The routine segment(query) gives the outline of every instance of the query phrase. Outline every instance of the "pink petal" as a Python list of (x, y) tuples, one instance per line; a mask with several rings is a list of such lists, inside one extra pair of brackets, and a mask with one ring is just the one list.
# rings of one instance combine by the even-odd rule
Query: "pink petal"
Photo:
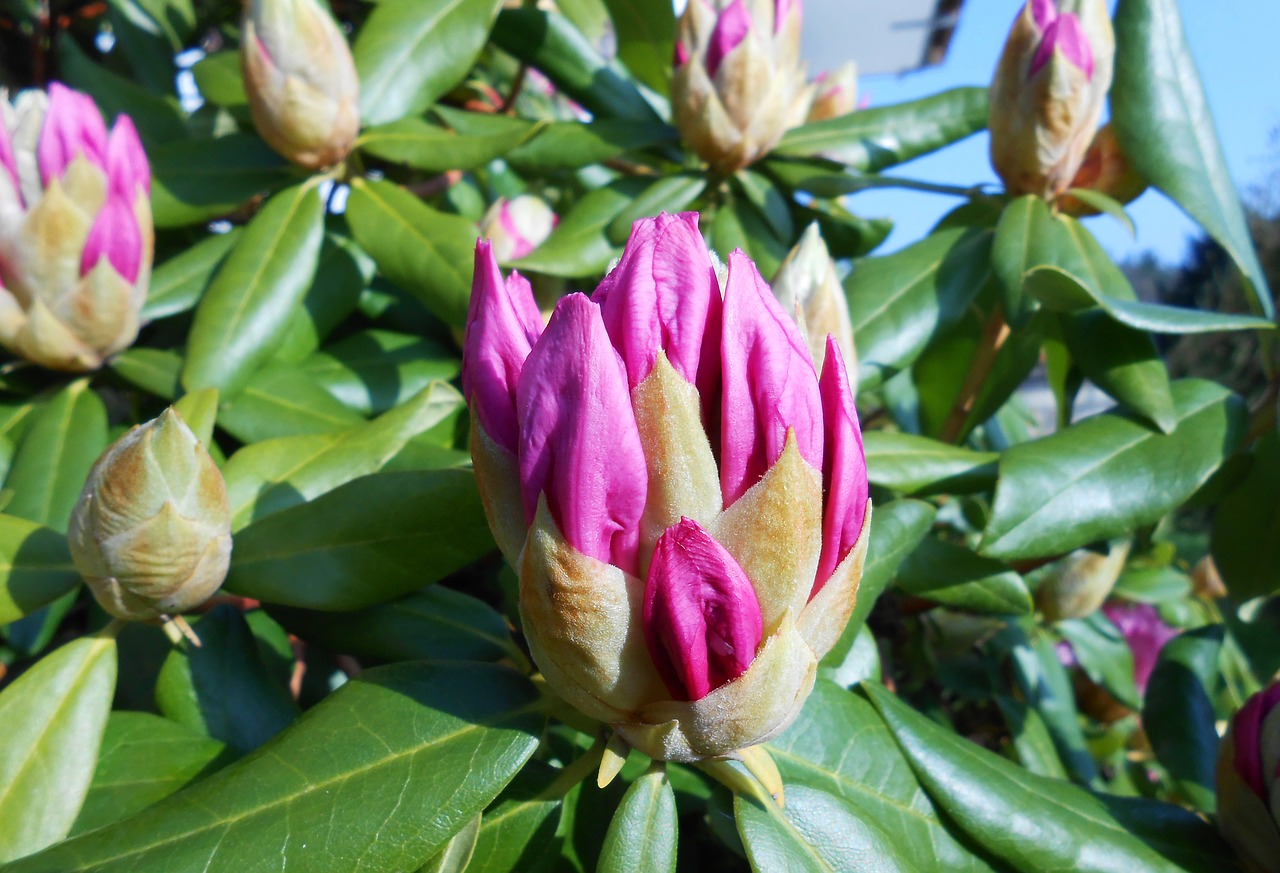
[(725, 507), (732, 504), (762, 477), (783, 452), (788, 429), (794, 429), (801, 455), (815, 470), (823, 470), (823, 412), (817, 377), (807, 346), (795, 322), (782, 308), (752, 262), (739, 249), (730, 256), (724, 304), (722, 351), (723, 380), (721, 410), (721, 484)]
[(570, 294), (560, 300), (545, 330), (526, 360), (517, 391), (519, 430), (518, 461), (526, 518), (531, 524), (540, 494), (545, 493), (551, 513), (568, 543), (579, 551), (636, 574), (639, 522), (647, 496), (647, 471), (622, 362), (610, 343), (597, 306), (582, 294)]
[(1134, 678), (1139, 691), (1144, 693), (1161, 651), (1166, 643), (1177, 635), (1177, 631), (1165, 623), (1154, 606), (1147, 604), (1130, 603), (1119, 601), (1111, 601), (1103, 606), (1103, 612), (1123, 635), (1134, 659)]
[(83, 248), (80, 270), (80, 276), (87, 275), (105, 256), (118, 274), (131, 284), (136, 281), (140, 270), (142, 255), (142, 237), (133, 208), (132, 197), (127, 199), (115, 192), (110, 192), (104, 205), (95, 218)]
[(780, 32), (785, 22), (788, 15), (794, 6), (797, 15), (801, 14), (801, 0), (775, 0), (775, 8), (774, 33)]
[(816, 594), (852, 549), (862, 531), (868, 499), (868, 477), (862, 441), (853, 394), (838, 344), (832, 336), (828, 335), (823, 368), (819, 381), (825, 433), (823, 479), (824, 506), (823, 543), (812, 593)]
[(683, 518), (660, 536), (646, 583), (643, 621), (650, 654), (674, 697), (696, 701), (718, 687), (740, 676), (751, 664), (762, 639), (763, 625), (758, 599), (750, 580), (732, 555), (692, 519)]
[(1061, 49), (1068, 61), (1084, 72), (1088, 79), (1093, 79), (1094, 61), (1090, 44), (1081, 24), (1075, 14), (1063, 14), (1054, 19), (1045, 30), (1044, 35), (1034, 55), (1028, 76), (1033, 77), (1049, 62), (1055, 49)]
[(501, 227), (510, 237), (515, 242), (511, 255), (512, 260), (518, 259), (529, 253), (535, 248), (535, 244), (526, 238), (512, 215), (510, 201), (504, 201), (499, 209), (498, 221)]
[(12, 188), (19, 204), (25, 205), (21, 192), (16, 163), (8, 130), (2, 118), (0, 118), (0, 168), (6, 171), (10, 177)]
[(705, 65), (709, 76), (714, 78), (720, 66), (729, 53), (743, 41), (753, 26), (753, 20), (743, 0), (735, 0), (732, 4), (721, 13), (711, 34), (705, 57)]
[(660, 348), (678, 373), (709, 396), (714, 393), (719, 366), (717, 345), (720, 302), (717, 278), (704, 241), (698, 229), (697, 213), (665, 214), (635, 222), (621, 261), (604, 279), (592, 298), (599, 306), (612, 343), (622, 357), (631, 389), (644, 380), (652, 370)]
[(481, 426), (490, 438), (515, 455), (518, 443), (516, 388), (524, 363), (541, 331), (541, 318), (527, 280), (514, 273), (504, 283), (488, 240), (477, 242), (473, 282), (464, 342), (462, 376), (463, 390), (469, 404), (473, 404)]
[(1060, 15), (1055, 0), (1030, 0), (1031, 11), (1035, 22), (1042, 32)]
[(151, 188), (151, 177), (148, 160), (135, 127), (129, 116), (122, 114), (116, 118), (108, 140), (106, 164), (110, 187), (125, 197), (131, 204), (140, 185), (149, 197)]
[(684, 66), (690, 59), (690, 53), (688, 47), (680, 41), (676, 41), (674, 45), (673, 54), (673, 67), (678, 68)]
[(107, 130), (96, 105), (89, 96), (72, 90), (55, 81), (49, 87), (49, 102), (37, 145), (37, 158), (43, 184), (47, 186), (52, 178), (61, 178), (66, 168), (77, 155), (82, 154), (95, 166), (106, 168)]
[(1263, 773), (1261, 741), (1262, 724), (1274, 707), (1280, 703), (1280, 682), (1275, 682), (1267, 688), (1253, 695), (1233, 718), (1233, 728), (1235, 751), (1235, 765), (1238, 773), (1246, 783), (1264, 802), (1268, 802)]

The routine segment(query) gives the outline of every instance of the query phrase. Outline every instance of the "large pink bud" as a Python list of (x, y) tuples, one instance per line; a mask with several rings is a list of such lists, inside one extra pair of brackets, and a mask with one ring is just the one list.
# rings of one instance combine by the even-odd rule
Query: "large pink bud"
[(1217, 770), (1217, 817), (1220, 830), (1245, 863), (1245, 868), (1263, 873), (1280, 873), (1280, 679), (1252, 696), (1236, 714), (1220, 746)]

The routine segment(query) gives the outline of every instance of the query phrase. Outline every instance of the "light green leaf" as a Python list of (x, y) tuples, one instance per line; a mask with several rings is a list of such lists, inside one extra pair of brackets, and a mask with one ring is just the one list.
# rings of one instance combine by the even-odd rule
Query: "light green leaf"
[(975, 451), (913, 434), (887, 431), (870, 431), (863, 434), (869, 479), (872, 483), (909, 494), (940, 491), (951, 493), (986, 490), (995, 483), (995, 463), (1000, 456), (996, 453)]
[(588, 122), (550, 122), (539, 126), (531, 138), (518, 146), (506, 155), (507, 162), (524, 171), (542, 172), (560, 169), (574, 169), (601, 162), (628, 152), (662, 144), (676, 144), (679, 138), (674, 128), (656, 120), (605, 119)]
[(474, 851), (482, 820), (482, 814), (478, 813), (451, 837), (442, 849), (417, 871), (417, 873), (464, 873), (469, 867)]
[(978, 555), (963, 546), (933, 537), (924, 539), (903, 562), (898, 574), (898, 586), (908, 593), (955, 608), (984, 614), (1005, 615), (1025, 615), (1034, 611), (1031, 596), (1021, 576), (1002, 562)]
[(144, 321), (166, 318), (194, 308), (207, 287), (214, 272), (238, 239), (242, 229), (234, 228), (227, 233), (211, 235), (157, 266), (151, 277), (147, 299), (141, 316)]
[(600, 873), (675, 873), (678, 827), (675, 796), (663, 765), (656, 764), (629, 786), (609, 826), (597, 869)]
[[(401, 404), (437, 380), (451, 380), (459, 374), (461, 365), (456, 350), (414, 335), (380, 330), (370, 330), (354, 334), (328, 346), (302, 363), (299, 369), (346, 407), (362, 414), (379, 414)], [(441, 393), (437, 398), (443, 405), (448, 398)]]
[(409, 117), (363, 131), (356, 145), (375, 157), (413, 167), (421, 171), (439, 173), (453, 169), (468, 170), (480, 167), (516, 148), (531, 137), (537, 128), (533, 124), (512, 119), (514, 130), (478, 135), (461, 134), (419, 118)]
[(218, 416), (218, 426), (246, 444), (274, 438), (310, 434), (321, 434), (349, 428), (365, 421), (361, 415), (343, 405), (306, 373), (294, 366), (271, 366), (258, 372), (237, 396), (223, 399)]
[(604, 0), (614, 25), (617, 41), (617, 55), (637, 79), (660, 94), (667, 95), (670, 85), (676, 26), (673, 5), (665, 0)]
[(136, 347), (132, 347), (114, 357), (108, 365), (112, 371), (130, 383), (158, 397), (171, 401), (175, 399), (181, 391), (180, 378), (183, 360), (179, 354), (170, 350)]

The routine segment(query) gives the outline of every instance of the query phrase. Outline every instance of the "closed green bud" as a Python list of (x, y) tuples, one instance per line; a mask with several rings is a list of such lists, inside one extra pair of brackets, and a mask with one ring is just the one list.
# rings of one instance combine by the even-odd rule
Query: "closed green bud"
[(110, 446), (93, 467), (71, 518), (68, 535), (73, 561), (102, 607), (114, 617), (147, 622), (190, 610), (207, 600), (220, 586), (227, 573), (231, 550), (229, 499), (221, 472), (180, 415), (171, 408), (152, 421), (135, 427)]

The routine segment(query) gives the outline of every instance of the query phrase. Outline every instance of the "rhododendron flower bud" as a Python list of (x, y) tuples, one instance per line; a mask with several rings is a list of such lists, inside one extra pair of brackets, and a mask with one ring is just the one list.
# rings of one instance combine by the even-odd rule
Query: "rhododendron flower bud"
[(814, 83), (814, 94), (805, 122), (813, 122), (831, 119), (851, 113), (857, 109), (857, 67), (855, 62), (849, 61), (836, 69), (819, 75)]
[(690, 0), (678, 25), (671, 99), (676, 123), (687, 146), (719, 172), (729, 174), (761, 158), (776, 145), (786, 130), (804, 121), (812, 101), (813, 87), (805, 82), (805, 69), (799, 58), (801, 0)]
[(313, 0), (246, 0), (242, 21), (241, 66), (253, 121), (259, 134), (273, 149), (294, 163), (312, 169), (326, 168), (343, 160), (351, 150), (359, 128), (359, 83), (349, 45), (332, 17)]
[(464, 350), (463, 384), (473, 414), (472, 451), (480, 491), (495, 538), (519, 574), (519, 608), (532, 654), (551, 687), (585, 714), (612, 725), (624, 740), (654, 758), (689, 761), (728, 755), (777, 735), (794, 718), (813, 685), (818, 661), (838, 639), (851, 614), (865, 556), (870, 512), (865, 462), (850, 382), (835, 338), (825, 340), (820, 373), (799, 328), (743, 253), (732, 253), (722, 287), (693, 213), (637, 221), (621, 260), (590, 298), (574, 293), (561, 300), (543, 331), (527, 282), (515, 275), (503, 280), (488, 243), (480, 243)]
[(785, 310), (794, 316), (800, 326), (814, 360), (821, 360), (828, 334), (836, 339), (849, 372), (850, 383), (857, 384), (857, 361), (848, 302), (834, 261), (831, 256), (818, 226), (815, 222), (807, 228), (800, 240), (783, 261), (772, 281), (773, 292)]
[(147, 296), (153, 253), (153, 231), (149, 197), (151, 171), (136, 131), (128, 116), (118, 116), (109, 134), (92, 98), (53, 82), (48, 93), (24, 90), (12, 104), (0, 97), (0, 344), (39, 365), (66, 371), (84, 371), (99, 368), (107, 357), (129, 346), (137, 336), (140, 310)]
[(1250, 698), (1235, 716), (1220, 746), (1217, 768), (1217, 817), (1220, 831), (1240, 857), (1246, 870), (1268, 873), (1280, 873), (1280, 680)]
[(1096, 132), (1112, 77), (1115, 48), (1113, 30), (1104, 0), (1080, 0), (1078, 12), (1061, 12), (1062, 0), (1028, 0), (1014, 23), (998, 65), (990, 92), (989, 122), (992, 164), (1010, 192), (1053, 198), (1069, 187)]
[(494, 255), (499, 263), (507, 263), (522, 258), (543, 243), (558, 223), (559, 218), (545, 201), (533, 195), (523, 194), (511, 199), (500, 199), (494, 203), (485, 215), (480, 225), (481, 236), (489, 239)]
[(171, 408), (150, 422), (133, 428), (108, 448), (93, 467), (71, 517), (68, 538), (73, 560), (100, 605), (115, 617), (145, 622), (177, 614), (201, 605), (219, 588), (227, 573), (231, 550), (229, 501), (222, 473), (178, 413)]
[(1046, 568), (1035, 591), (1035, 601), (1047, 621), (1082, 618), (1091, 614), (1103, 604), (1113, 589), (1125, 564), (1130, 546), (1128, 539), (1111, 544), (1107, 552), (1101, 553), (1086, 549), (1078, 549)]

